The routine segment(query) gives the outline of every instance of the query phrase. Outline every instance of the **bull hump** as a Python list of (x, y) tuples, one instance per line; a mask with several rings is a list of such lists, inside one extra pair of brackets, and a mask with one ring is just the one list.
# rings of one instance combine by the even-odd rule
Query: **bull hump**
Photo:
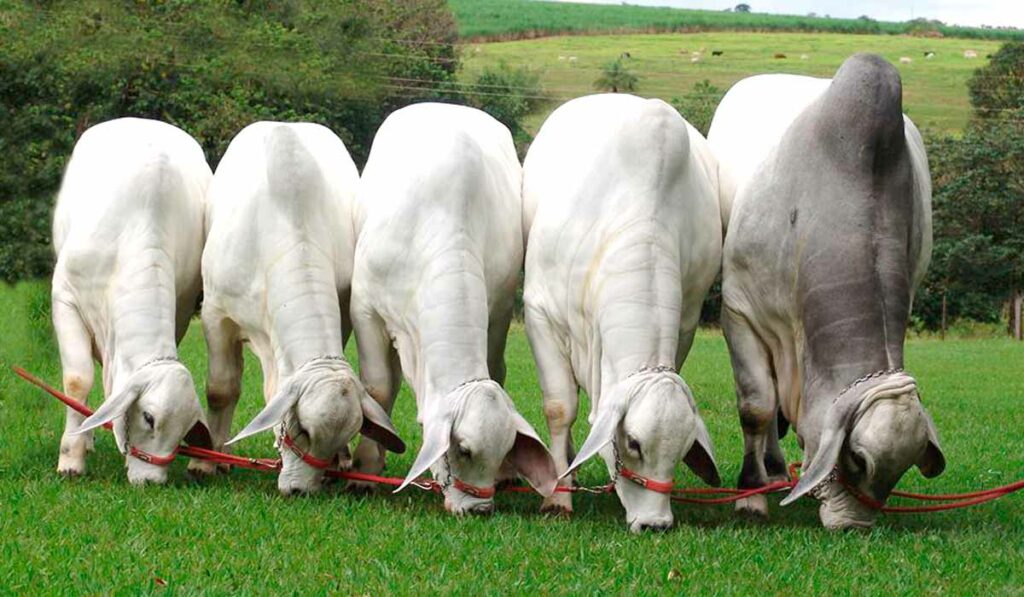
[(842, 64), (817, 107), (817, 116), (813, 125), (815, 135), (840, 155), (865, 155), (866, 149), (876, 161), (893, 157), (904, 149), (905, 137), (902, 104), (902, 86), (899, 74), (893, 66), (879, 56), (868, 54), (856, 54)]

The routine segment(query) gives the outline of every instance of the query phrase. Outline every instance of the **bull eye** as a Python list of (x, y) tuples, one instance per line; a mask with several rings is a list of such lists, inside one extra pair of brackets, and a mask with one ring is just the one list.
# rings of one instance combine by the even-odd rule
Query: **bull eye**
[(151, 430), (155, 428), (155, 420), (152, 414), (148, 413), (150, 412), (143, 411), (142, 415), (145, 422)]
[(627, 436), (627, 446), (630, 452), (638, 458), (642, 460), (642, 453), (640, 444), (635, 438), (631, 436)]
[(850, 461), (853, 466), (854, 470), (861, 473), (865, 472), (867, 468), (865, 459), (861, 456), (855, 452), (851, 451), (849, 454)]
[(469, 448), (462, 444), (458, 444), (457, 449), (458, 455), (462, 458), (468, 460), (472, 458), (472, 452)]

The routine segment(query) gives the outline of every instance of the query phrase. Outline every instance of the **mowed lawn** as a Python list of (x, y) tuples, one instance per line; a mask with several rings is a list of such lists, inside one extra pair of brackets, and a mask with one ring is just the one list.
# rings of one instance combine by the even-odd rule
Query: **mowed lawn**
[[(527, 128), (534, 134), (549, 112), (565, 100), (595, 92), (593, 85), (604, 65), (628, 51), (627, 64), (640, 78), (637, 94), (667, 100), (690, 93), (695, 83), (706, 79), (724, 91), (741, 78), (762, 73), (791, 73), (830, 78), (845, 59), (858, 51), (880, 54), (899, 68), (904, 85), (904, 109), (920, 128), (944, 131), (961, 130), (971, 114), (966, 84), (975, 69), (987, 64), (986, 55), (996, 51), (1001, 42), (963, 39), (942, 39), (889, 35), (852, 35), (821, 33), (708, 32), (648, 35), (564, 36), (510, 42), (467, 44), (463, 80), (470, 83), (481, 70), (504, 62), (511, 66), (526, 66), (540, 73), (544, 91), (554, 99), (547, 107), (527, 120)], [(964, 58), (966, 50), (976, 51), (978, 58)], [(703, 53), (698, 62), (692, 62), (692, 52)], [(912, 59), (908, 65), (899, 62), (901, 56)], [(923, 56), (928, 50), (936, 53), (930, 60)], [(773, 58), (776, 53), (785, 54), (785, 59)], [(711, 56), (715, 50), (724, 52), (721, 56)]]
[[(547, 518), (538, 513), (539, 497), (500, 495), (495, 517), (456, 519), (444, 511), (441, 497), (411, 489), (399, 495), (352, 496), (335, 486), (323, 495), (299, 499), (280, 498), (272, 476), (242, 470), (197, 484), (186, 477), (184, 462), (173, 464), (169, 486), (137, 488), (126, 485), (121, 459), (108, 433), (99, 431), (86, 478), (64, 480), (54, 473), (64, 414), (58, 403), (9, 373), (10, 364), (20, 364), (56, 384), (61, 375), (48, 314), (48, 288), (42, 282), (1, 289), (0, 393), (0, 592), (133, 593), (169, 589), (184, 593), (319, 592), (366, 593), (427, 591), (552, 593), (614, 591), (914, 593), (1018, 593), (1024, 590), (1024, 494), (971, 509), (931, 515), (884, 515), (872, 532), (828, 532), (819, 527), (815, 504), (808, 500), (780, 510), (774, 496), (772, 519), (764, 524), (735, 518), (729, 507), (676, 506), (677, 528), (668, 533), (633, 536), (626, 532), (620, 507), (612, 496), (578, 496), (573, 519)], [(929, 492), (954, 492), (1006, 483), (1024, 476), (1024, 345), (1000, 340), (910, 340), (907, 365), (919, 381), (926, 404), (940, 428), (949, 468), (943, 476), (926, 482), (915, 470), (905, 477), (901, 488)], [(684, 371), (710, 429), (723, 477), (731, 483), (738, 473), (742, 448), (725, 342), (718, 331), (701, 331)], [(517, 324), (508, 342), (509, 390), (522, 411), (546, 438), (534, 368), (522, 328)], [(420, 441), (412, 397), (404, 390), (395, 412), (395, 423), (412, 450), (389, 461), (387, 473), (400, 476), (410, 464)], [(259, 365), (247, 356), (243, 402), (234, 429), (244, 425), (261, 404)], [(199, 325), (193, 325), (180, 351), (199, 388), (204, 387), (205, 351)], [(270, 433), (242, 442), (241, 453), (273, 456)], [(580, 474), (584, 484), (605, 482), (602, 466), (592, 462)], [(784, 443), (791, 460), (800, 455), (791, 436)], [(691, 473), (679, 471), (680, 483), (699, 484)], [(580, 423), (576, 438), (583, 439), (586, 425)]]

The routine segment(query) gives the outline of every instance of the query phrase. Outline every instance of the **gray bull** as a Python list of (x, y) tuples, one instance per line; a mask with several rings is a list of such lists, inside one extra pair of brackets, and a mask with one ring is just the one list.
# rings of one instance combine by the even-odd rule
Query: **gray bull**
[[(904, 372), (903, 342), (914, 291), (928, 265), (931, 249), (930, 183), (927, 162), (918, 130), (902, 113), (900, 78), (894, 67), (875, 55), (854, 55), (843, 64), (832, 81), (815, 85), (791, 76), (756, 77), (736, 85), (717, 112), (710, 139), (736, 188), (724, 249), (723, 323), (733, 365), (746, 451), (738, 487), (758, 487), (787, 474), (778, 439), (791, 423), (805, 452), (803, 476), (782, 505), (810, 492), (821, 501), (820, 518), (828, 528), (871, 527), (877, 514), (847, 491), (843, 483), (870, 497), (883, 502), (904, 473), (915, 463), (927, 478), (940, 474), (945, 465), (934, 425), (924, 409), (913, 378)], [(765, 144), (749, 114), (765, 121), (773, 116), (755, 106), (782, 105), (791, 112), (803, 102), (787, 129), (773, 125), (782, 135)], [(746, 161), (757, 165), (745, 177), (741, 168), (728, 172), (731, 142), (767, 147), (764, 158)], [(767, 514), (766, 500), (761, 496), (738, 504), (738, 509)]]

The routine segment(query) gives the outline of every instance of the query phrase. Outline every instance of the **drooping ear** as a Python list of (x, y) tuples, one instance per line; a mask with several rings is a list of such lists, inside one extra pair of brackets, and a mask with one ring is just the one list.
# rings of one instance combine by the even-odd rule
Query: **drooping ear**
[(606, 445), (614, 439), (616, 431), (625, 414), (625, 404), (617, 402), (612, 403), (604, 402), (605, 406), (598, 415), (585, 442), (569, 467), (559, 478), (563, 478), (571, 474), (584, 463), (595, 455)]
[(534, 489), (544, 497), (548, 497), (553, 494), (557, 485), (558, 475), (552, 456), (531, 425), (517, 412), (513, 411), (512, 415), (516, 430), (516, 437), (512, 448), (509, 454), (509, 458), (518, 473), (525, 478)]
[(810, 464), (802, 470), (798, 483), (780, 503), (784, 507), (810, 491), (824, 481), (836, 465), (841, 450), (847, 436), (849, 425), (864, 397), (863, 393), (849, 392), (842, 396), (831, 406), (826, 414), (818, 447)]
[(937, 429), (930, 415), (922, 408), (921, 413), (925, 420), (927, 429), (927, 444), (924, 451), (918, 460), (917, 465), (923, 476), (927, 478), (932, 478), (939, 475), (944, 471), (946, 464), (945, 458), (940, 446)]
[(361, 403), (363, 418), (361, 434), (377, 442), (389, 451), (400, 454), (405, 452), (406, 446), (396, 431), (390, 418), (381, 406), (367, 392), (362, 392)]
[(410, 469), (402, 484), (393, 493), (399, 492), (422, 475), (447, 452), (451, 439), (451, 435), (454, 419), (451, 411), (436, 411), (424, 418), (424, 433), (423, 444), (414, 463)]
[(190, 446), (208, 449), (213, 449), (212, 438), (208, 427), (202, 416), (200, 417), (189, 431), (184, 438), (184, 442)]
[(721, 481), (715, 460), (710, 436), (702, 419), (696, 414), (696, 436), (689, 450), (684, 458), (686, 465), (706, 483), (713, 487), (721, 487)]
[(75, 434), (84, 433), (101, 426), (119, 417), (123, 416), (128, 409), (139, 397), (141, 393), (141, 385), (129, 381), (128, 386), (119, 393), (105, 401), (93, 414), (83, 421)]
[(273, 397), (247, 426), (233, 438), (224, 444), (230, 445), (250, 436), (271, 428), (282, 421), (287, 412), (297, 403), (300, 394), (298, 385), (290, 381), (277, 395)]

